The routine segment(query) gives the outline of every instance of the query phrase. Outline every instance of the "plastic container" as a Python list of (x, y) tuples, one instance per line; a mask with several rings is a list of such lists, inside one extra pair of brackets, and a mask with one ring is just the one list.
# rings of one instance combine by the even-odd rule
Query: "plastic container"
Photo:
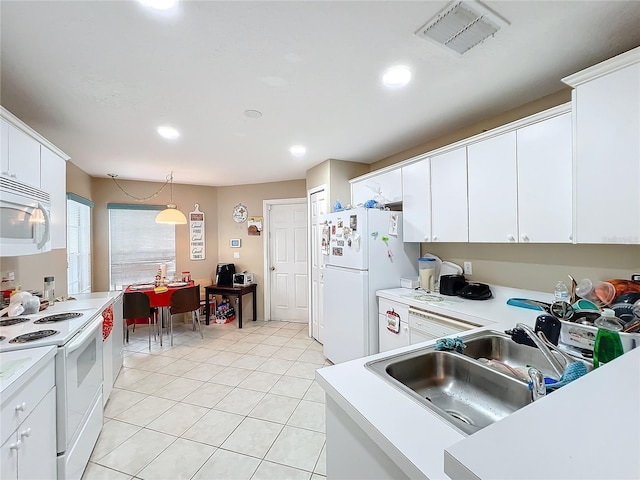
[(594, 346), (593, 363), (595, 368), (599, 367), (601, 364), (606, 363), (622, 355), (624, 351), (619, 333), (622, 329), (622, 325), (617, 321), (613, 310), (605, 308), (601, 316), (594, 322), (598, 329), (595, 340)]
[(3, 301), (9, 301), (9, 297), (16, 287), (15, 276), (15, 272), (7, 272), (6, 276), (3, 276), (0, 289), (2, 293), (2, 297)]
[(569, 303), (569, 292), (567, 287), (562, 281), (558, 281), (555, 287), (554, 292), (554, 301), (558, 302), (559, 301)]
[(55, 299), (55, 281), (53, 276), (44, 277), (43, 300), (47, 300), (51, 303), (53, 303)]
[(435, 287), (436, 277), (436, 267), (437, 263), (435, 258), (425, 257), (420, 257), (419, 260), (419, 269), (420, 287), (428, 291), (433, 291)]

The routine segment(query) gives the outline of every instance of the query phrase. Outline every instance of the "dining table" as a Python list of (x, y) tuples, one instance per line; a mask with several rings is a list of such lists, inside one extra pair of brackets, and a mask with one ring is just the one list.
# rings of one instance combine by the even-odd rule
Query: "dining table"
[(125, 289), (125, 293), (136, 292), (144, 293), (149, 299), (151, 308), (157, 308), (160, 315), (160, 346), (162, 346), (162, 329), (165, 325), (165, 321), (168, 317), (171, 304), (171, 297), (173, 292), (180, 289), (193, 286), (195, 284), (193, 280), (189, 282), (171, 282), (165, 285), (161, 285), (157, 287), (153, 284), (136, 284), (130, 285)]

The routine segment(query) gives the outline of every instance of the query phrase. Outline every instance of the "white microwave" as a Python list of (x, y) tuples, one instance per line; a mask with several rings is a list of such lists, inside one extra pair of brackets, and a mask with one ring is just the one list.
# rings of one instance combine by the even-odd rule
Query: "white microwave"
[(51, 226), (50, 213), (51, 209), (50, 194), (38, 189), (4, 177), (0, 177), (0, 256), (14, 256), (29, 255), (51, 251)]

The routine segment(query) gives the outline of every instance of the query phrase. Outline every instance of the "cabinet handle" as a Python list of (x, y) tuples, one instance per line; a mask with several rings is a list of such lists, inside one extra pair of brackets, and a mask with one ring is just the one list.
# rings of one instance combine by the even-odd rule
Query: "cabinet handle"
[(22, 442), (19, 439), (17, 442), (10, 445), (10, 450), (19, 450)]
[(521, 238), (524, 242), (528, 242), (529, 241), (529, 237), (526, 235), (522, 235)]
[(20, 437), (23, 439), (26, 437), (30, 437), (31, 435), (31, 428), (27, 428), (27, 429), (23, 431), (20, 433)]
[(513, 235), (509, 235), (508, 234), (507, 239), (511, 242), (515, 241), (515, 239)]
[(573, 236), (571, 233), (569, 236), (569, 240), (572, 241), (573, 240)]
[(437, 236), (433, 236), (433, 241), (437, 241), (438, 236), (437, 238)]
[(15, 408), (16, 411), (25, 411), (27, 406), (26, 402), (22, 402), (22, 403), (17, 405)]
[(425, 241), (429, 241), (429, 236), (425, 236), (424, 239)]
[(13, 178), (17, 178), (17, 175), (15, 174), (10, 174), (10, 177)]

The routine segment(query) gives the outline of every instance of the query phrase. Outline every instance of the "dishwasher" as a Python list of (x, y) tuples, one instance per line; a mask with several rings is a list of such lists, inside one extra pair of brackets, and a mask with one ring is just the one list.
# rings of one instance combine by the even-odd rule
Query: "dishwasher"
[(409, 338), (410, 344), (414, 344), (443, 337), (460, 333), (478, 327), (480, 325), (448, 317), (410, 306), (408, 315), (409, 331)]

